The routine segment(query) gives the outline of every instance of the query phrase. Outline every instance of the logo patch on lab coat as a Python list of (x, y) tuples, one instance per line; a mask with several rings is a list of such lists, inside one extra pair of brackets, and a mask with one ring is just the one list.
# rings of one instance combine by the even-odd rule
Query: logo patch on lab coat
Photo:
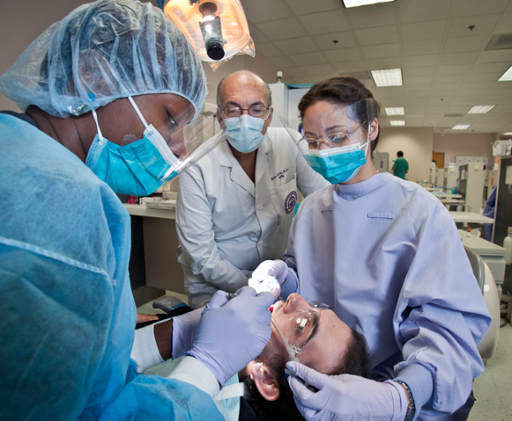
[(284, 206), (286, 214), (290, 214), (293, 210), (297, 202), (297, 198), (298, 198), (296, 191), (291, 191), (293, 192), (289, 193), (285, 200)]

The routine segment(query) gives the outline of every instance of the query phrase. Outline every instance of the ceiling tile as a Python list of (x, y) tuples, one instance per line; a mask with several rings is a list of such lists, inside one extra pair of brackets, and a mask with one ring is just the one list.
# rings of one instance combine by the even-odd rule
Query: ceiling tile
[(273, 19), (280, 19), (294, 16), (287, 7), (281, 0), (243, 0), (243, 8), (247, 18), (250, 22), (257, 23), (264, 22), (269, 20), (269, 15)]
[(294, 78), (300, 76), (305, 76), (305, 74), (302, 68), (298, 66), (294, 67), (289, 67), (283, 70), (283, 74), (288, 74)]
[(477, 52), (463, 52), (459, 53), (443, 53), (440, 58), (439, 64), (442, 65), (452, 65), (452, 64), (456, 65), (473, 64), (477, 60), (479, 53)]
[(356, 30), (354, 32), (357, 40), (361, 46), (368, 46), (372, 45), (385, 44), (396, 43), (399, 41), (398, 36), (398, 30), (396, 26), (381, 26), (381, 27)]
[(395, 2), (389, 3), (376, 4), (369, 7), (359, 7), (347, 9), (345, 11), (353, 28), (365, 28), (389, 25), (395, 25), (398, 23), (397, 10), (397, 6)]
[(404, 81), (404, 85), (411, 84), (429, 84), (433, 82), (433, 76), (411, 76), (409, 77), (404, 75), (403, 80)]
[(397, 2), (399, 9), (400, 22), (404, 23), (413, 22), (417, 22), (443, 19), (450, 15), (450, 13), (452, 6), (453, 0), (431, 0), (427, 1), (423, 0), (411, 0), (407, 1), (401, 1)]
[[(322, 50), (332, 50), (336, 49), (345, 48), (356, 47), (357, 43), (354, 35), (352, 31), (345, 31), (343, 32), (339, 32), (328, 34), (316, 35), (312, 36), (313, 39), (318, 45)], [(336, 42), (332, 42), (335, 40)]]
[(404, 56), (408, 56), (428, 54), (440, 54), (443, 40), (440, 38), (438, 39), (429, 39), (421, 41), (402, 42), (402, 51)]
[(434, 75), (436, 71), (436, 67), (432, 66), (428, 67), (403, 68), (403, 73), (404, 77), (423, 76), (432, 76)]
[(404, 68), (410, 67), (415, 68), (413, 67), (433, 66), (437, 65), (438, 61), (438, 55), (414, 55), (403, 57), (403, 64)]
[(447, 25), (448, 25), (448, 20), (439, 20), (435, 21), (421, 22), (409, 23), (405, 23), (400, 26), (400, 34), (403, 41), (419, 41), (429, 39), (443, 38), (445, 34)]
[(304, 29), (296, 18), (289, 18), (280, 20), (260, 23), (255, 26), (260, 30), (273, 41), (294, 38), (299, 37), (304, 35)]
[(288, 54), (298, 54), (308, 52), (317, 51), (318, 47), (314, 43), (310, 37), (302, 37), (288, 40), (276, 41), (275, 43), (277, 47)]
[(268, 37), (261, 32), (255, 25), (249, 22), (249, 28), (251, 37), (256, 44), (270, 41)]
[(345, 49), (342, 49), (325, 51), (324, 53), (328, 60), (333, 63), (337, 62), (352, 61), (361, 61), (363, 58), (362, 54), (359, 48), (349, 48)]
[(488, 43), (488, 36), (466, 36), (464, 37), (459, 37), (447, 38), (442, 52), (446, 53), (463, 52), (482, 51)]
[(316, 51), (314, 52), (306, 53), (291, 55), (287, 56), (297, 65), (300, 66), (304, 66), (316, 64), (323, 64), (327, 63), (325, 56), (320, 52)]
[(366, 60), (367, 68), (371, 70), (377, 70), (397, 68), (402, 68), (402, 63), (400, 57), (393, 58), (386, 58)]
[(343, 7), (340, 0), (317, 0), (313, 1), (309, 0), (286, 0), (286, 2), (296, 15), (300, 15), (314, 13), (322, 11), (335, 10), (341, 10)]
[(465, 75), (469, 73), (472, 67), (471, 65), (442, 65), (438, 67), (437, 71), (437, 75)]
[(400, 52), (399, 45), (397, 42), (392, 44), (384, 44), (376, 46), (365, 46), (361, 47), (363, 54), (366, 59), (386, 58), (393, 57), (400, 57)]
[(486, 73), (490, 73), (495, 74), (496, 80), (510, 67), (510, 63), (504, 62), (502, 63), (479, 63), (474, 65), (471, 70), (471, 74)]
[(277, 48), (274, 43), (270, 42), (268, 43), (261, 43), (257, 44), (256, 49), (256, 53), (262, 54), (263, 56), (268, 57), (282, 56), (283, 55), (282, 51)]
[(334, 74), (335, 72), (333, 68), (330, 64), (318, 64), (316, 65), (310, 65), (302, 66), (305, 73), (310, 76), (316, 76), (330, 74)]
[[(458, 36), (479, 35), (485, 35), (490, 36), (494, 31), (501, 18), (502, 15), (498, 14), (486, 15), (474, 16), (452, 19), (450, 21), (447, 34), (448, 37)], [(474, 26), (474, 28), (470, 30), (468, 26)]]
[(461, 80), (464, 79), (464, 75), (457, 74), (453, 75), (445, 75), (437, 74), (434, 78), (434, 83), (439, 84), (461, 83)]
[(477, 63), (503, 62), (512, 63), (512, 49), (507, 50), (485, 51), (481, 52), (479, 57)]
[(357, 72), (361, 71), (365, 69), (365, 63), (362, 61), (349, 61), (345, 62), (346, 61), (339, 63), (333, 63), (333, 67), (338, 73), (342, 74), (350, 72)]
[(496, 28), (495, 32), (496, 34), (501, 33), (512, 33), (512, 8), (509, 8), (507, 12), (503, 14), (502, 18), (501, 20)]
[(475, 16), (479, 16), (489, 14), (501, 14), (505, 12), (510, 3), (510, 0), (494, 0), (490, 1), (474, 0), (465, 0), (456, 2), (453, 9), (452, 17)]
[(283, 56), (279, 57), (275, 57), (269, 58), (270, 61), (275, 64), (278, 68), (278, 70), (281, 70), (290, 67), (294, 67), (295, 63), (286, 56)]
[(351, 29), (342, 10), (333, 10), (333, 11), (317, 13), (304, 16), (299, 16), (299, 19), (308, 32), (312, 35), (331, 33)]

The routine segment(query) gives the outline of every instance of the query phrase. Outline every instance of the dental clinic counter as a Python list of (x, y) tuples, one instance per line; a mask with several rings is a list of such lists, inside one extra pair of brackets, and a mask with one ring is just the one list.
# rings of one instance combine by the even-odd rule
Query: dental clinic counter
[(182, 266), (177, 262), (176, 250), (179, 244), (176, 231), (175, 220), (176, 210), (149, 208), (145, 205), (123, 203), (132, 220), (132, 250), (130, 262), (130, 274), (133, 293), (137, 307), (165, 294), (165, 290), (185, 294)]

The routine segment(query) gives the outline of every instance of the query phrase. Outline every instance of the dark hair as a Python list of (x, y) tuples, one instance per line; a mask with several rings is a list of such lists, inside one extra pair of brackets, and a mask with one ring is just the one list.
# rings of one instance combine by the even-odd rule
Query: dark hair
[[(261, 396), (253, 380), (248, 377), (243, 380), (250, 393), (252, 399), (247, 401), (256, 415), (258, 421), (293, 421), (304, 420), (295, 404), (292, 391), (284, 374), (285, 365), (287, 361), (281, 356), (276, 355), (267, 363), (271, 373), (275, 376), (280, 392), (279, 398), (274, 401), (268, 401)], [(352, 337), (344, 354), (340, 356), (337, 367), (328, 375), (349, 374), (356, 375), (368, 378), (372, 367), (372, 360), (364, 336), (358, 332), (352, 330)]]
[[(401, 157), (404, 156), (403, 150), (402, 152), (401, 150), (397, 152), (397, 156)], [(434, 160), (433, 162), (435, 162)]]
[[(379, 117), (380, 107), (379, 103), (375, 100), (372, 93), (357, 79), (350, 77), (335, 77), (315, 84), (302, 98), (299, 104), (300, 117), (303, 118), (306, 109), (311, 106), (320, 101), (326, 101), (336, 105), (350, 105), (357, 104), (356, 112), (359, 123), (363, 123), (368, 119), (371, 121)], [(375, 151), (380, 135), (380, 123), (379, 125), (379, 132), (376, 138), (371, 144), (371, 151)], [(367, 98), (371, 101), (362, 101)]]

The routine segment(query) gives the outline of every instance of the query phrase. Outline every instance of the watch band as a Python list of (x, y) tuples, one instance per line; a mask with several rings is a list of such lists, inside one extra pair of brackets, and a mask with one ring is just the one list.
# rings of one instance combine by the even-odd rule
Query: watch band
[(409, 387), (405, 382), (397, 380), (396, 382), (403, 386), (409, 398), (410, 402), (407, 408), (406, 416), (404, 421), (410, 421), (414, 418), (415, 412), (415, 405), (413, 397), (411, 391)]

